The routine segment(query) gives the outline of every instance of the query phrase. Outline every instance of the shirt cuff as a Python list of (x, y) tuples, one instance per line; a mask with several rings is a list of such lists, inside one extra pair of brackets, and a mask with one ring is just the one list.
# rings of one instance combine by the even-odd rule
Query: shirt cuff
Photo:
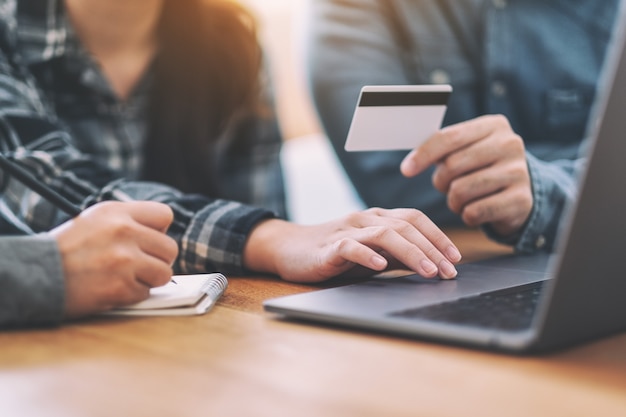
[(543, 162), (528, 153), (527, 158), (533, 197), (533, 205), (530, 216), (518, 233), (504, 237), (500, 236), (488, 225), (481, 227), (486, 235), (494, 241), (514, 247), (516, 252), (525, 253), (530, 253), (542, 250), (553, 250), (560, 220), (564, 197), (559, 197), (557, 179), (553, 179), (550, 175), (550, 170)]
[(65, 296), (64, 277), (61, 257), (56, 241), (50, 236), (44, 234), (35, 236), (0, 237), (2, 252), (0, 263), (0, 293), (0, 326), (44, 325), (57, 324), (63, 320)]

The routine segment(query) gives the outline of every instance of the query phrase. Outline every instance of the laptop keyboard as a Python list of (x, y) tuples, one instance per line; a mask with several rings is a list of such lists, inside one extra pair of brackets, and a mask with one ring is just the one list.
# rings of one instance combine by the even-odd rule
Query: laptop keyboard
[(463, 298), (438, 304), (400, 311), (391, 313), (390, 316), (412, 319), (435, 321), (512, 331), (525, 329), (529, 327), (532, 321), (544, 281), (537, 282)]

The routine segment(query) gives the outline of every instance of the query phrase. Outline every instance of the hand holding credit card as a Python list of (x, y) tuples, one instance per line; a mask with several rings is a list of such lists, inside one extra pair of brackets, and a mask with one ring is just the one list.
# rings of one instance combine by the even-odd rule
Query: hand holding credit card
[(442, 121), (446, 111), (448, 98), (453, 88), (449, 85), (397, 85), (395, 86), (364, 86), (361, 91), (349, 131), (345, 146), (346, 151), (407, 150), (414, 149), (440, 129)]

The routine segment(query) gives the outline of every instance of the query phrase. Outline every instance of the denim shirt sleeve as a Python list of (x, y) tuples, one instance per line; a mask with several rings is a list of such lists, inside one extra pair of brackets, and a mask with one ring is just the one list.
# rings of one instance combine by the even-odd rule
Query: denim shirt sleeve
[(57, 324), (62, 320), (64, 304), (64, 280), (61, 259), (55, 240), (44, 235), (24, 237), (0, 237), (0, 327), (11, 326), (51, 324)]
[[(360, 88), (372, 84), (424, 84), (451, 83), (455, 89), (448, 103), (444, 125), (465, 121), (486, 114), (501, 114), (506, 116), (515, 132), (522, 137), (529, 152), (528, 162), (535, 199), (534, 209), (523, 233), (505, 241), (522, 251), (551, 247), (564, 204), (573, 196), (577, 150), (585, 135), (587, 121), (615, 15), (616, 0), (603, 1), (487, 2), (481, 0), (439, 1), (315, 0), (311, 5), (307, 50), (309, 77), (312, 95), (323, 126), (348, 175), (366, 205), (388, 207), (414, 207), (423, 211), (441, 227), (461, 226), (461, 219), (448, 209), (444, 195), (435, 190), (431, 183), (432, 169), (413, 178), (403, 178), (398, 168), (406, 152), (346, 152), (343, 148)], [(396, 5), (396, 24), (392, 24), (385, 11), (385, 5)], [(397, 29), (403, 27), (410, 48), (402, 48)]]
[(533, 197), (533, 208), (524, 228), (518, 234), (505, 238), (499, 237), (490, 227), (482, 227), (486, 234), (495, 241), (514, 246), (516, 251), (528, 253), (539, 250), (545, 250), (550, 251), (554, 249), (560, 224), (566, 216), (566, 210), (576, 198), (578, 188), (577, 179), (584, 165), (584, 157), (576, 160), (563, 160), (546, 162), (538, 159), (531, 154), (527, 154), (527, 161), (530, 174)]

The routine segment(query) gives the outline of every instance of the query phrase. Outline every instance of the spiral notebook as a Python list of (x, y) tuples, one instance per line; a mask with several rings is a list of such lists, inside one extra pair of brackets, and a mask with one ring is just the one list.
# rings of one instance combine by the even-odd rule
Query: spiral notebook
[(226, 277), (218, 272), (208, 274), (182, 275), (175, 275), (169, 283), (163, 286), (150, 289), (150, 298), (138, 303), (108, 311), (104, 314), (111, 315), (158, 316), (200, 315), (209, 311), (224, 292), (228, 284)]

